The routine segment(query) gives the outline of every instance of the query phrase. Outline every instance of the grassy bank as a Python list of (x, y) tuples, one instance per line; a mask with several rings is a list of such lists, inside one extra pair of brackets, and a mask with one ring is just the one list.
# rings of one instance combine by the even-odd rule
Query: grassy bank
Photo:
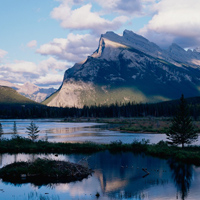
[[(170, 125), (171, 125), (171, 118), (169, 117), (139, 117), (135, 118), (68, 118), (64, 119), (64, 122), (80, 122), (78, 123), (85, 122), (93, 122), (100, 123), (117, 124), (118, 126), (114, 128), (112, 128), (112, 130), (117, 131), (131, 132), (136, 133), (134, 132), (141, 133), (168, 133)], [(198, 133), (199, 132), (200, 134), (200, 121), (193, 121)]]
[(0, 153), (59, 153), (65, 154), (74, 153), (84, 153), (89, 154), (100, 151), (108, 150), (112, 152), (129, 151), (137, 153), (144, 153), (148, 155), (155, 156), (168, 159), (169, 158), (173, 158), (178, 161), (182, 161), (187, 163), (194, 164), (200, 166), (200, 146), (192, 146), (183, 148), (168, 145), (167, 143), (162, 141), (157, 144), (150, 145), (147, 141), (144, 140), (140, 142), (134, 141), (130, 144), (124, 144), (120, 141), (113, 142), (109, 144), (97, 144), (89, 142), (85, 143), (52, 143), (44, 141), (38, 141), (34, 142), (29, 139), (22, 138), (18, 137), (10, 140), (0, 140)]
[(170, 130), (169, 129), (171, 123), (170, 119), (158, 119), (152, 118), (154, 119), (136, 119), (130, 123), (127, 123), (122, 125), (117, 129), (121, 131), (132, 132), (142, 132), (159, 133), (166, 133)]
[[(115, 128), (111, 129), (115, 131), (135, 132), (142, 132), (161, 133), (167, 133), (169, 129), (169, 127), (171, 123), (170, 118), (160, 118), (150, 117), (144, 118), (145, 117), (141, 118), (74, 118), (66, 119), (63, 121), (68, 122), (93, 122), (102, 123), (115, 124), (120, 125)], [(200, 128), (200, 124), (199, 122), (199, 126)]]
[[(119, 126), (115, 128), (111, 129), (117, 131), (118, 131), (144, 133), (167, 133), (169, 132), (169, 128), (171, 124), (171, 118), (167, 117), (146, 117), (141, 118), (103, 118), (96, 121), (99, 122), (104, 123), (119, 124)], [(197, 131), (198, 132), (200, 133), (200, 121), (193, 121)]]

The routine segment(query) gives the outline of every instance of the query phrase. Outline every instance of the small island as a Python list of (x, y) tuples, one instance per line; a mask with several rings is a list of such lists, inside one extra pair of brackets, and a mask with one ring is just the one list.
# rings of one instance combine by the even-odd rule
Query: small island
[(34, 184), (37, 185), (42, 185), (52, 183), (65, 183), (75, 181), (79, 181), (87, 177), (92, 174), (93, 171), (90, 169), (81, 165), (69, 162), (63, 161), (59, 161), (46, 159), (42, 159), (38, 158), (33, 162), (16, 162), (8, 165), (0, 169), (0, 178), (4, 179), (3, 180), (3, 181), (7, 181), (13, 183), (25, 183), (29, 182)]

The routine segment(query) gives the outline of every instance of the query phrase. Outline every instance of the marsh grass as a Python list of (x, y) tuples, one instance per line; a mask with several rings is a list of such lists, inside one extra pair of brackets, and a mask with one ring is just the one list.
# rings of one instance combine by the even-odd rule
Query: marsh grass
[(175, 146), (170, 145), (166, 142), (162, 141), (156, 144), (149, 144), (149, 141), (144, 139), (141, 141), (134, 140), (131, 144), (123, 144), (120, 140), (112, 142), (109, 144), (98, 144), (90, 142), (82, 143), (54, 143), (46, 141), (34, 141), (18, 136), (9, 140), (5, 139), (0, 140), (0, 152), (3, 153), (51, 153), (66, 154), (75, 153), (90, 154), (101, 151), (108, 150), (112, 152), (117, 152), (128, 151), (138, 153), (144, 153), (148, 155), (154, 156), (167, 159), (172, 157), (176, 160), (186, 162), (191, 164), (200, 165), (200, 146), (189, 146), (182, 148)]
[[(101, 123), (117, 124), (118, 125), (114, 128), (111, 128), (111, 130), (118, 131), (134, 132), (149, 133), (167, 133), (169, 132), (169, 128), (171, 124), (171, 118), (169, 117), (137, 117), (133, 118), (75, 118), (66, 120), (64, 121), (71, 122), (84, 122), (89, 121)], [(194, 125), (196, 126), (197, 132), (199, 132), (200, 134), (200, 121), (194, 121)]]
[(135, 119), (132, 123), (126, 124), (121, 125), (119, 129), (120, 129), (120, 131), (140, 132), (144, 132), (159, 133), (167, 133), (170, 125), (170, 121), (168, 119), (162, 120), (164, 119), (150, 118), (143, 118), (139, 119)]
[[(167, 117), (148, 117), (144, 118), (145, 117), (141, 118), (104, 118), (100, 120), (96, 120), (99, 122), (104, 123), (116, 124), (120, 125), (115, 128), (112, 128), (112, 130), (129, 132), (154, 133), (162, 133), (164, 134), (169, 132), (169, 130), (171, 123), (171, 118)], [(193, 121), (194, 125), (197, 130), (200, 134), (200, 121)]]
[(104, 145), (98, 144), (100, 145), (91, 142), (81, 143), (56, 143), (45, 141), (40, 140), (38, 141), (33, 141), (30, 139), (18, 136), (8, 140), (10, 139), (4, 139), (0, 140), (0, 152), (3, 153), (9, 152), (10, 153), (22, 153), (20, 152), (29, 153), (88, 153), (95, 152), (103, 150), (105, 150), (106, 146)]

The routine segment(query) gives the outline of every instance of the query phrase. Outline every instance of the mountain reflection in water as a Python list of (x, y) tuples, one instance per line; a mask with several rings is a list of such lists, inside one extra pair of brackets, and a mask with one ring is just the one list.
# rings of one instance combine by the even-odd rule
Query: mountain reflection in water
[[(36, 200), (40, 195), (42, 199), (54, 200), (52, 199), (66, 200), (70, 199), (75, 200), (79, 199), (84, 200), (92, 200), (96, 199), (95, 193), (99, 192), (100, 194), (99, 200), (116, 200), (120, 199), (137, 200), (155, 200), (159, 199), (172, 200), (177, 198), (177, 191), (180, 199), (191, 199), (195, 200), (199, 199), (200, 191), (199, 192), (200, 176), (200, 172), (199, 168), (194, 168), (193, 166), (176, 163), (171, 160), (170, 161), (143, 155), (145, 154), (134, 154), (130, 152), (112, 153), (105, 151), (89, 155), (78, 154), (62, 155), (55, 156), (54, 154), (19, 154), (15, 155), (5, 154), (0, 155), (0, 159), (1, 167), (15, 161), (33, 160), (39, 157), (52, 159), (69, 161), (82, 164), (94, 169), (94, 175), (81, 181), (70, 183), (53, 184), (39, 187), (32, 184), (24, 184), (16, 186), (8, 183), (0, 182), (0, 189), (4, 189), (4, 192), (0, 193), (0, 199), (12, 200), (19, 199), (23, 196), (23, 200)], [(147, 168), (147, 170), (150, 174), (144, 177), (145, 173), (141, 168)], [(196, 179), (192, 179), (195, 175)]]

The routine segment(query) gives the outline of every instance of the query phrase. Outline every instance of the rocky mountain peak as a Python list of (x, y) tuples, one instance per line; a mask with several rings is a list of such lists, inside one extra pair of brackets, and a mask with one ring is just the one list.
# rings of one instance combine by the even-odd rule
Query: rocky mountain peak
[(179, 98), (182, 93), (187, 97), (200, 95), (198, 88), (200, 84), (200, 54), (193, 51), (186, 51), (176, 44), (172, 44), (168, 50), (164, 50), (155, 44), (143, 37), (131, 31), (125, 30), (122, 36), (118, 35), (113, 32), (107, 32), (101, 36), (97, 50), (83, 62), (76, 64), (65, 72), (64, 81), (60, 88), (50, 100), (47, 105), (52, 106), (74, 106), (81, 107), (85, 105), (104, 104), (108, 104), (118, 102), (126, 102), (130, 101), (141, 102), (155, 102), (172, 99)]
[[(108, 50), (105, 54), (107, 55), (105, 57), (103, 54), (103, 52), (105, 49), (110, 47), (114, 49), (115, 47), (115, 51), (117, 51), (116, 48), (133, 48), (149, 54), (156, 57), (161, 58), (167, 58), (168, 56), (165, 51), (164, 51), (158, 46), (154, 43), (151, 42), (142, 36), (137, 34), (133, 32), (128, 30), (124, 30), (123, 35), (124, 36), (117, 35), (116, 33), (112, 32), (107, 32), (104, 34), (102, 34), (99, 42), (99, 46), (97, 50), (92, 56), (95, 57), (101, 57), (105, 59), (108, 59), (108, 54), (112, 54), (113, 55), (113, 51)], [(113, 56), (112, 57), (113, 60)]]
[(194, 49), (194, 52), (199, 53), (200, 53), (200, 47), (198, 47)]
[(180, 52), (185, 52), (183, 53), (187, 52), (181, 47), (175, 43), (172, 43), (172, 44), (168, 49), (169, 52), (173, 53)]
[(128, 41), (132, 43), (136, 43), (140, 44), (138, 43), (142, 44), (149, 43), (149, 41), (145, 38), (144, 37), (133, 32), (128, 30), (124, 30), (123, 34), (123, 38)]
[(31, 94), (37, 92), (39, 89), (39, 87), (29, 82), (26, 82), (25, 84), (20, 87), (19, 91), (20, 93)]
[(190, 65), (196, 67), (198, 66), (199, 68), (200, 60), (200, 54), (199, 54), (195, 51), (187, 50), (189, 51), (184, 50), (183, 48), (178, 45), (174, 43), (168, 48), (167, 52), (170, 58), (179, 63), (184, 63), (188, 65)]
[(124, 40), (123, 42), (123, 37), (122, 37), (118, 35), (113, 32), (107, 32), (106, 34), (102, 34), (100, 39), (99, 41), (99, 45), (97, 50), (93, 53), (92, 57), (94, 58), (98, 58), (102, 59), (111, 60), (116, 59), (116, 55), (118, 55), (120, 50), (120, 48), (128, 48), (125, 44)]
[(147, 54), (157, 58), (167, 60), (165, 61), (172, 62), (175, 66), (180, 66), (180, 62), (188, 63), (188, 64), (196, 66), (198, 62), (195, 60), (200, 59), (200, 48), (197, 48), (193, 51), (186, 51), (181, 47), (178, 45), (174, 43), (166, 50), (160, 48), (159, 46), (140, 35), (128, 30), (124, 30), (123, 35), (123, 36), (118, 35), (115, 33), (111, 31), (107, 32), (106, 33), (101, 35), (98, 48), (91, 57), (112, 60), (116, 60), (116, 55), (119, 54), (119, 48), (131, 48), (136, 49)]

